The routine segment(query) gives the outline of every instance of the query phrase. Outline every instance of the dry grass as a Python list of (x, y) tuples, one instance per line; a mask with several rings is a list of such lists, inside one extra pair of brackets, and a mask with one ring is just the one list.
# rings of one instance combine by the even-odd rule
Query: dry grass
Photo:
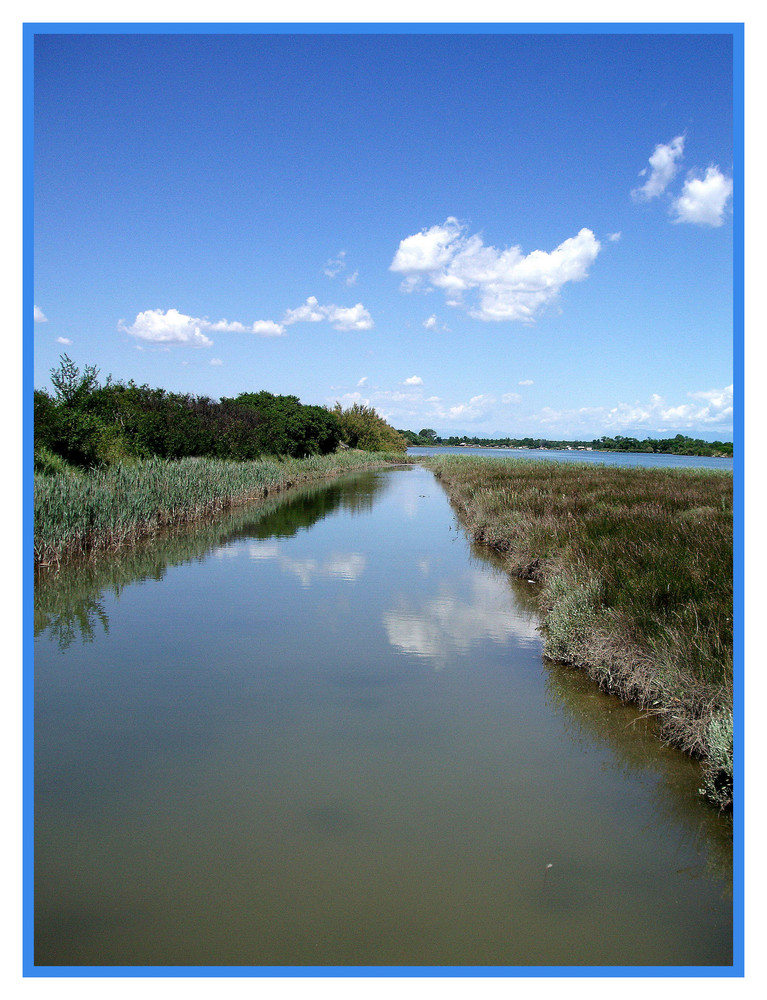
[(723, 735), (732, 724), (732, 475), (708, 470), (645, 469), (442, 455), (428, 460), (474, 538), (505, 554), (509, 572), (541, 582), (540, 601), (546, 656), (583, 667), (604, 687), (660, 716), (664, 738), (709, 762), (706, 793), (722, 807), (731, 804), (732, 760), (726, 765)]

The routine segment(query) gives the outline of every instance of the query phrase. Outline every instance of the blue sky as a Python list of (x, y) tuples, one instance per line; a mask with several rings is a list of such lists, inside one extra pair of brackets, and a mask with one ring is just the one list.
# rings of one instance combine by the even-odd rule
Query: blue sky
[(216, 398), (260, 389), (297, 395), (305, 403), (371, 404), (396, 427), (454, 433), (573, 438), (621, 434), (733, 438), (733, 95), (731, 35), (715, 34), (266, 34), (39, 34), (35, 40), (34, 383), (45, 388), (61, 353), (113, 377)]

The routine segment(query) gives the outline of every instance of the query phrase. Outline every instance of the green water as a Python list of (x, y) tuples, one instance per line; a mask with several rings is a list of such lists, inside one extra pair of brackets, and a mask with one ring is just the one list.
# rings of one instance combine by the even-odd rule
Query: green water
[(158, 540), (98, 567), (82, 566), (38, 581), (35, 612), (35, 958), (37, 965), (138, 966), (718, 966), (732, 963), (731, 839), (729, 823), (699, 799), (697, 764), (661, 746), (640, 714), (599, 692), (578, 673), (543, 661), (529, 584), (512, 582), (462, 535), (438, 482), (422, 467), (364, 473)]

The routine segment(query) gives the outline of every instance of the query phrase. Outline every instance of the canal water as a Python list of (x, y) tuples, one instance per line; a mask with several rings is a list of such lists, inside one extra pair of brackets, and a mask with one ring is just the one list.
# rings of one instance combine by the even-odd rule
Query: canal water
[(38, 580), (35, 609), (35, 960), (39, 966), (440, 967), (726, 966), (732, 963), (732, 829), (697, 793), (701, 778), (696, 763), (657, 742), (650, 722), (587, 682), (579, 672), (542, 660), (532, 585), (512, 580), (459, 529), (442, 488), (426, 468), (404, 467), (361, 473), (155, 540), (98, 566), (88, 564)]

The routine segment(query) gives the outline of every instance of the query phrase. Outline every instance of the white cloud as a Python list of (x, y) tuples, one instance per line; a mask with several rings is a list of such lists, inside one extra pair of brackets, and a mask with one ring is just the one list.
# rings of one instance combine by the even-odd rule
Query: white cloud
[(500, 250), (492, 246), (486, 247), (479, 235), (466, 236), (466, 226), (450, 216), (442, 226), (435, 226), (402, 240), (389, 269), (403, 276), (402, 290), (411, 292), (427, 283), (444, 291), (449, 306), (465, 307), (464, 296), (470, 294), (469, 316), (485, 321), (513, 321), (532, 322), (537, 314), (556, 300), (564, 283), (583, 280), (600, 250), (600, 243), (589, 229), (582, 229), (576, 236), (565, 241), (551, 252), (536, 250), (525, 256), (518, 246)]
[(682, 222), (718, 227), (723, 224), (725, 207), (732, 193), (733, 183), (731, 179), (722, 174), (717, 166), (709, 166), (702, 178), (694, 173), (690, 174), (685, 181), (682, 193), (672, 204), (672, 211), (676, 213), (675, 223)]
[(68, 338), (64, 337), (57, 337), (55, 342), (65, 345), (72, 345), (72, 340)]
[(433, 314), (424, 321), (422, 325), (429, 330), (434, 330), (437, 326), (437, 317)]
[(223, 361), (218, 358), (214, 358), (209, 361), (210, 366), (221, 366), (223, 365)]
[(350, 287), (356, 284), (358, 277), (358, 271), (354, 271), (351, 275), (349, 275), (344, 279), (346, 285)]
[(621, 240), (622, 235), (621, 231), (607, 234), (607, 239), (611, 242), (617, 242)]
[(423, 379), (417, 375), (413, 375), (405, 380), (403, 384), (406, 385), (423, 385)]
[(118, 328), (138, 339), (152, 343), (186, 345), (197, 347), (211, 347), (213, 342), (202, 332), (206, 325), (205, 321), (182, 314), (177, 309), (170, 309), (166, 312), (160, 309), (147, 310), (138, 314), (133, 324), (127, 327), (122, 319), (119, 323)]
[(473, 397), (466, 403), (457, 404), (448, 408), (448, 414), (450, 418), (471, 421), (475, 421), (484, 417), (494, 404), (496, 399), (491, 395), (485, 394), (481, 394)]
[(352, 307), (339, 307), (335, 305), (320, 306), (316, 297), (310, 296), (303, 305), (286, 311), (283, 321), (283, 325), (291, 325), (298, 322), (317, 322), (328, 321), (337, 330), (343, 331), (354, 330), (370, 330), (374, 324), (370, 314), (360, 302)]
[(521, 401), (521, 395), (517, 393), (513, 392), (503, 393), (501, 400), (502, 402), (507, 404), (512, 403), (517, 403)]
[(283, 325), (270, 320), (261, 320), (253, 323), (249, 331), (257, 335), (270, 337), (275, 336), (281, 336), (285, 335), (285, 330)]
[(139, 313), (132, 324), (127, 325), (123, 319), (119, 321), (118, 328), (129, 335), (148, 342), (165, 345), (184, 345), (198, 347), (210, 347), (214, 343), (206, 334), (210, 332), (251, 333), (263, 336), (280, 336), (285, 334), (284, 327), (271, 321), (257, 321), (248, 326), (237, 321), (231, 322), (225, 319), (212, 322), (206, 318), (196, 318), (183, 314), (173, 308), (166, 311), (159, 309), (149, 310)]
[(525, 380), (521, 380), (517, 383), (521, 386), (529, 386), (534, 384), (534, 381), (531, 379), (523, 379)]
[[(679, 160), (683, 157), (685, 135), (680, 135), (671, 140), (670, 144), (657, 144), (649, 160), (650, 170), (644, 185), (631, 191), (633, 199), (640, 201), (648, 201), (661, 195), (675, 176), (679, 168)], [(647, 167), (640, 172), (639, 176), (646, 176), (648, 172)]]
[(728, 434), (732, 433), (733, 403), (733, 385), (724, 388), (687, 393), (688, 402), (669, 405), (659, 394), (652, 394), (648, 402), (619, 403), (613, 406), (582, 407), (576, 410), (557, 410), (546, 406), (529, 419), (548, 428), (557, 427), (557, 433), (577, 437), (580, 430), (591, 434), (596, 427), (602, 433), (614, 434), (629, 430), (644, 431), (649, 434), (688, 432), (707, 428)]
[(365, 384), (368, 380), (368, 376), (364, 376), (359, 379), (357, 383), (357, 387), (361, 387), (365, 385)]
[(48, 322), (48, 320), (41, 309), (36, 305), (34, 307), (34, 323), (41, 323)]

